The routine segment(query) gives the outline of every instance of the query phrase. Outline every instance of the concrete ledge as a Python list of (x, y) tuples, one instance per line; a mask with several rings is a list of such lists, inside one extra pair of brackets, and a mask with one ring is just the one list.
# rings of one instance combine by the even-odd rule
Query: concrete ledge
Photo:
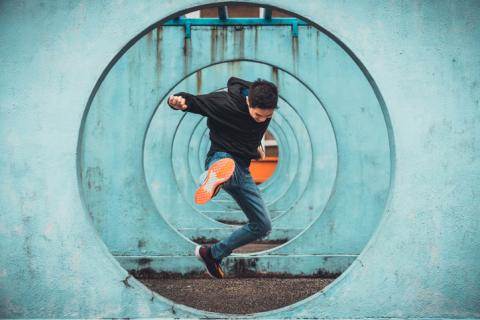
[[(219, 240), (225, 238), (231, 234), (236, 227), (235, 225), (231, 227), (221, 228), (185, 228), (177, 229), (178, 231), (190, 239), (199, 239), (197, 238), (214, 239)], [(267, 240), (288, 240), (293, 238), (304, 230), (300, 228), (273, 228), (269, 236), (264, 239)]]
[[(226, 272), (245, 275), (251, 273), (262, 273), (301, 276), (337, 276), (347, 269), (354, 260), (356, 259), (357, 255), (292, 255), (286, 256), (264, 255), (233, 255), (224, 260), (223, 267)], [(203, 265), (197, 260), (195, 256), (114, 256), (124, 268), (129, 271), (143, 271), (161, 273), (179, 273), (183, 274), (204, 272)]]

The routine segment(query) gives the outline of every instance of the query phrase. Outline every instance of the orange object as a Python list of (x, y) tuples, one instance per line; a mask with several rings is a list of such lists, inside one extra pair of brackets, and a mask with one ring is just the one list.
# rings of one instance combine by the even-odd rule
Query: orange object
[(215, 162), (208, 170), (206, 179), (205, 180), (195, 193), (194, 199), (196, 204), (204, 204), (211, 200), (217, 193), (224, 182), (228, 180), (232, 175), (235, 169), (235, 161), (229, 158), (225, 158)]
[(272, 175), (275, 170), (278, 163), (278, 157), (267, 157), (263, 160), (252, 160), (249, 168), (253, 179), (255, 183), (259, 184), (265, 182)]

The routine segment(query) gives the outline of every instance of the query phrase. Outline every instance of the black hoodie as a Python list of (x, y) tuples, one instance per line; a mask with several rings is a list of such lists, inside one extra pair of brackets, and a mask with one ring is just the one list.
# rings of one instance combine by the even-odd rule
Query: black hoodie
[(188, 107), (184, 112), (190, 112), (202, 115), (208, 118), (207, 122), (210, 132), (211, 147), (209, 153), (210, 154), (217, 151), (222, 151), (230, 154), (243, 165), (248, 166), (251, 159), (258, 158), (257, 148), (260, 144), (262, 138), (269, 124), (271, 119), (268, 119), (264, 122), (258, 123), (250, 116), (246, 102), (246, 98), (251, 82), (246, 81), (232, 76), (227, 83), (228, 92), (222, 91), (218, 91), (203, 95), (194, 95), (183, 92), (176, 93), (175, 96), (181, 96), (186, 99), (186, 104)]

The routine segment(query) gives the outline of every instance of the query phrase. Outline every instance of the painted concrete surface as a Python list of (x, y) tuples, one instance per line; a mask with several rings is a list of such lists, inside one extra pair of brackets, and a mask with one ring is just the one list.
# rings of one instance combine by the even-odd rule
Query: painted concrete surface
[[(480, 132), (480, 113), (479, 2), (473, 1), (379, 2), (375, 1), (271, 1), (267, 4), (275, 5), (303, 16), (329, 31), (351, 50), (368, 72), (388, 115), (393, 168), (391, 189), (381, 223), (361, 255), (341, 277), (322, 292), (306, 300), (280, 310), (254, 315), (259, 317), (374, 318), (480, 318), (480, 266), (480, 224), (478, 196), (480, 179), (478, 139)], [(39, 2), (5, 1), (0, 3), (0, 149), (0, 213), (0, 316), (21, 318), (122, 317), (220, 317), (177, 305), (153, 294), (127, 274), (114, 259), (96, 232), (82, 199), (77, 172), (78, 139), (84, 113), (92, 91), (107, 66), (129, 41), (155, 22), (178, 11), (210, 2), (187, 0), (183, 1), (125, 1), (121, 3), (83, 2)], [(170, 239), (174, 249), (188, 253), (192, 245), (166, 223), (151, 217), (165, 226), (157, 237)]]

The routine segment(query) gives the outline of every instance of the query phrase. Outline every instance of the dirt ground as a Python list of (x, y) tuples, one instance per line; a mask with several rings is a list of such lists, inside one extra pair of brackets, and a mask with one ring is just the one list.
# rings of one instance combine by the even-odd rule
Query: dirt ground
[(319, 291), (332, 282), (335, 279), (309, 278), (228, 278), (220, 280), (205, 276), (201, 278), (155, 279), (140, 279), (147, 287), (172, 301), (202, 310), (216, 312), (236, 314), (246, 314), (272, 310), (295, 303)]
[(250, 253), (264, 251), (273, 248), (283, 243), (274, 244), (264, 243), (257, 243), (253, 242), (255, 243), (248, 244), (239, 248), (234, 250), (233, 252), (236, 253)]

